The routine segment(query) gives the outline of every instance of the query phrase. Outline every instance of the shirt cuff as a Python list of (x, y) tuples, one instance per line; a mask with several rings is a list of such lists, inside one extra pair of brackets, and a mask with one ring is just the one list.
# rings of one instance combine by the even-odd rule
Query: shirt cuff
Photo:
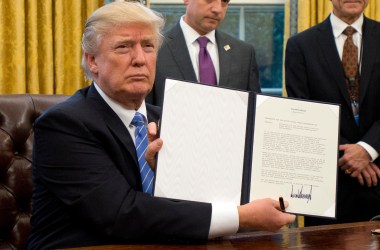
[(356, 144), (358, 144), (364, 148), (368, 153), (370, 156), (372, 160), (373, 161), (377, 159), (379, 155), (379, 154), (373, 147), (366, 143), (362, 141), (360, 141)]
[(239, 224), (239, 219), (238, 210), (236, 205), (232, 203), (212, 203), (212, 212), (210, 228), (209, 234), (208, 238), (210, 239), (218, 237), (232, 235), (238, 232)]

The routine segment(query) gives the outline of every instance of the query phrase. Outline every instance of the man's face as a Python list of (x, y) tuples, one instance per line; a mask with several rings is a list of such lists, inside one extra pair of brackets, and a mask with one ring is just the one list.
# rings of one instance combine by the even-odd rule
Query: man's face
[(336, 16), (347, 23), (350, 24), (357, 20), (366, 7), (367, 7), (369, 0), (331, 0), (333, 5), (333, 11)]
[(139, 24), (130, 24), (116, 27), (106, 34), (100, 43), (96, 54), (87, 56), (87, 62), (96, 82), (108, 96), (132, 109), (138, 108), (141, 103), (152, 88), (155, 76), (157, 49), (157, 42), (155, 38), (153, 29), (147, 25)]
[(200, 34), (203, 35), (217, 28), (217, 27), (223, 20), (225, 16), (228, 6), (229, 0), (184, 0), (184, 2), (187, 6), (186, 12), (184, 21), (188, 24)]

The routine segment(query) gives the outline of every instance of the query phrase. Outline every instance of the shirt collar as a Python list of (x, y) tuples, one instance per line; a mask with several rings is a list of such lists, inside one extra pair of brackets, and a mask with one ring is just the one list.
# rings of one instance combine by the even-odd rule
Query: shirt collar
[(122, 121), (127, 128), (130, 124), (136, 112), (138, 112), (144, 115), (145, 119), (145, 123), (147, 124), (147, 114), (146, 110), (145, 99), (142, 103), (138, 110), (132, 110), (128, 109), (123, 105), (121, 103), (117, 102), (109, 97), (94, 81), (94, 85), (96, 89), (100, 95), (104, 100), (118, 116)]
[(353, 24), (349, 25), (340, 19), (332, 12), (330, 16), (330, 20), (332, 25), (333, 33), (335, 38), (339, 37), (342, 33), (348, 26), (352, 26), (361, 36), (362, 34), (362, 28), (364, 20), (364, 16), (362, 13), (360, 16)]
[[(192, 44), (197, 40), (199, 36), (201, 36), (200, 34), (184, 21), (184, 16), (182, 16), (180, 20), (180, 25), (184, 35), (187, 46), (191, 45)], [(216, 44), (215, 34), (215, 30), (212, 30), (212, 31), (208, 33), (205, 35), (204, 36), (208, 38), (211, 43)]]

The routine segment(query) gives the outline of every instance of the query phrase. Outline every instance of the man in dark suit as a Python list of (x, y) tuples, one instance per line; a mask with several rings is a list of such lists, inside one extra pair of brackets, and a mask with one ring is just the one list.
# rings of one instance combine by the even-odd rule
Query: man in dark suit
[(259, 82), (259, 76), (258, 67), (253, 46), (235, 38), (217, 29), (218, 25), (223, 21), (228, 7), (229, 0), (216, 0), (212, 1), (198, 0), (185, 0), (184, 2), (187, 6), (185, 14), (175, 26), (165, 34), (165, 38), (164, 43), (158, 54), (156, 76), (155, 83), (152, 92), (147, 96), (146, 102), (161, 106), (163, 98), (165, 78), (171, 78), (195, 82), (201, 82), (199, 75), (199, 65), (198, 61), (199, 45), (196, 38), (203, 36), (207, 37), (209, 41), (207, 47), (212, 59), (216, 73), (217, 85), (225, 87), (256, 92), (261, 92)]
[[(172, 240), (202, 240), (235, 233), (240, 228), (252, 228), (274, 231), (295, 220), (295, 216), (280, 212), (280, 202), (270, 199), (257, 200), (242, 206), (193, 202), (152, 197), (149, 188), (152, 183), (154, 160), (155, 155), (163, 145), (162, 139), (156, 138), (157, 129), (154, 122), (158, 120), (160, 113), (160, 108), (145, 103), (144, 99), (153, 86), (157, 53), (162, 40), (160, 33), (164, 23), (163, 19), (151, 10), (137, 3), (125, 2), (114, 2), (100, 8), (88, 19), (83, 33), (82, 44), (83, 51), (82, 64), (88, 78), (93, 80), (92, 85), (80, 90), (67, 100), (42, 114), (35, 124), (35, 139), (33, 157), (33, 181), (34, 189), (32, 203), (31, 233), (28, 243), (28, 249), (51, 249), (108, 244), (121, 244), (127, 242), (146, 242)], [(145, 153), (140, 146), (147, 142), (146, 135), (148, 131), (149, 144)], [(134, 122), (136, 117), (140, 118), (139, 124)]]
[[(364, 221), (380, 213), (380, 189), (379, 184), (380, 172), (378, 167), (380, 162), (378, 157), (380, 150), (380, 23), (364, 17), (363, 12), (368, 4), (368, 0), (354, 1), (332, 0), (333, 12), (325, 21), (301, 33), (290, 38), (287, 43), (285, 63), (286, 85), (288, 96), (326, 102), (337, 103), (341, 104), (340, 137), (340, 144), (339, 149), (341, 154), (339, 160), (337, 199), (337, 220), (325, 220), (305, 217), (305, 224), (310, 225)], [(352, 76), (347, 75), (342, 64), (342, 57), (344, 53), (344, 45), (349, 36), (344, 31), (349, 25), (354, 29), (352, 40), (358, 52), (353, 59), (356, 70)], [(359, 93), (355, 100), (355, 85)]]

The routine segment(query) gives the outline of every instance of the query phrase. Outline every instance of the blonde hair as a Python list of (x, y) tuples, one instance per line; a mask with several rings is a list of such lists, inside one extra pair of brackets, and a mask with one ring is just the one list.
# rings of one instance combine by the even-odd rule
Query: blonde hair
[(103, 6), (98, 9), (87, 19), (82, 36), (82, 67), (88, 80), (93, 78), (86, 62), (84, 54), (86, 53), (94, 55), (95, 54), (102, 39), (112, 30), (116, 27), (126, 24), (145, 24), (152, 27), (156, 36), (157, 50), (161, 47), (163, 39), (162, 31), (165, 23), (162, 15), (152, 10), (137, 2), (113, 2)]

